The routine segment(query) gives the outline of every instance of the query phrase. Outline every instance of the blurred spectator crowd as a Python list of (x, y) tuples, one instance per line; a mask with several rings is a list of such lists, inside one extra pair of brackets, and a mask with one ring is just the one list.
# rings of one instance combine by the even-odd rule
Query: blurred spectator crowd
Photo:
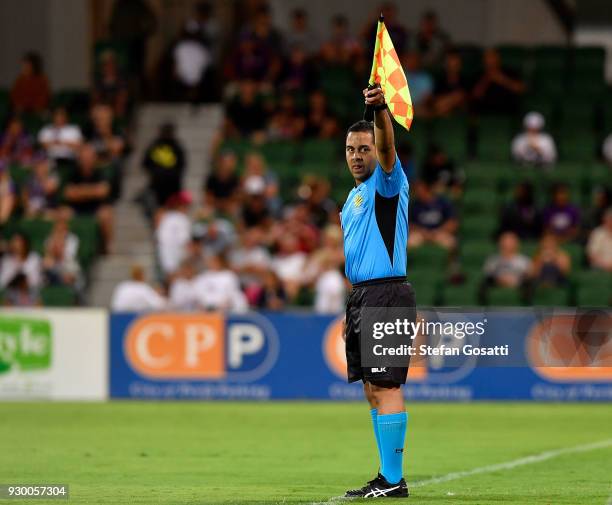
[(0, 94), (0, 112), (3, 128), (0, 137), (0, 297), (7, 305), (65, 305), (79, 302), (82, 298), (89, 268), (95, 256), (112, 250), (113, 222), (113, 203), (119, 196), (122, 169), (129, 142), (127, 134), (129, 95), (112, 51), (100, 54), (91, 90), (68, 90), (52, 93), (40, 56), (34, 53), (25, 54), (11, 91)]
[[(245, 310), (250, 307), (275, 310), (288, 306), (313, 306), (320, 312), (341, 312), (349, 286), (344, 278), (339, 210), (353, 183), (343, 158), (345, 129), (363, 114), (362, 90), (369, 75), (377, 17), (381, 10), (408, 79), (416, 116), (411, 131), (395, 130), (398, 154), (411, 185), (408, 279), (414, 283), (420, 305), (609, 305), (612, 294), (612, 176), (612, 92), (604, 79), (604, 49), (595, 47), (505, 45), (489, 49), (453, 41), (432, 11), (425, 12), (412, 30), (400, 22), (400, 4), (385, 2), (360, 26), (352, 26), (341, 13), (324, 23), (310, 19), (307, 8), (292, 11), (286, 27), (276, 27), (270, 7), (263, 1), (244, 2), (228, 42), (222, 35), (221, 24), (211, 3), (201, 2), (167, 49), (158, 68), (162, 99), (195, 103), (221, 101), (225, 118), (212, 143), (212, 165), (204, 168), (201, 206), (182, 183), (188, 157), (171, 123), (161, 125), (141, 161), (150, 181), (145, 206), (154, 229), (158, 264), (155, 290), (146, 282), (142, 268), (134, 266), (132, 279), (118, 286), (112, 305), (118, 310), (156, 308)], [(18, 187), (12, 169), (2, 169), (0, 219), (18, 215), (50, 219), (54, 227), (66, 229), (80, 215), (95, 219), (103, 250), (112, 247), (112, 202), (119, 190), (121, 163), (129, 141), (119, 126), (130, 110), (130, 92), (117, 52), (100, 51), (88, 116), (71, 121), (68, 107), (59, 107), (34, 131), (19, 119), (30, 113), (44, 114), (53, 103), (39, 64), (27, 60), (11, 94), (13, 115), (3, 137), (5, 168), (18, 159), (20, 166), (31, 166)], [(68, 278), (77, 286), (83, 276), (71, 265), (56, 275), (38, 275), (39, 283)], [(9, 246), (29, 284), (24, 266), (34, 251), (26, 242)], [(40, 259), (28, 263), (51, 264), (61, 247), (46, 241)], [(130, 50), (140, 54), (152, 20)]]

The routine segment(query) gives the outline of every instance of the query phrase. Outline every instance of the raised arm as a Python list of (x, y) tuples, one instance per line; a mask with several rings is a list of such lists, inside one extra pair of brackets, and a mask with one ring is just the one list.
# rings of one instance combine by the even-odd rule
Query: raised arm
[[(387, 107), (375, 110), (374, 117), (375, 143), (378, 161), (385, 172), (390, 173), (393, 169), (395, 163), (396, 155), (394, 140), (394, 131), (390, 115)], [(366, 104), (381, 107), (385, 105), (385, 99), (381, 88), (376, 88), (369, 90), (367, 89), (363, 90)]]

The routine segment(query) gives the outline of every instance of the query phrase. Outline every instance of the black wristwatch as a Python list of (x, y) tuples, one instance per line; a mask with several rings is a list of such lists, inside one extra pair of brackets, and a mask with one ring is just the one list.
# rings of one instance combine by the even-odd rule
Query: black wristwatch
[(388, 107), (386, 103), (384, 103), (382, 104), (373, 106), (373, 107), (375, 111), (379, 111), (387, 109)]

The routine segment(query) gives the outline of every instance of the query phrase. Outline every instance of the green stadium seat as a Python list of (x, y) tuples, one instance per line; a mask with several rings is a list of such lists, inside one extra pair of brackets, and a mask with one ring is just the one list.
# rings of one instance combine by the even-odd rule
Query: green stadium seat
[(496, 287), (489, 287), (483, 292), (485, 293), (484, 298), (485, 305), (490, 306), (521, 306), (526, 304), (521, 293), (520, 290), (514, 288)]
[(484, 213), (482, 214), (470, 215), (461, 219), (459, 233), (461, 239), (476, 240), (485, 240), (492, 239), (498, 224), (498, 216), (494, 213)]
[(409, 249), (407, 254), (408, 268), (412, 268), (423, 269), (421, 268), (437, 269), (442, 272), (447, 265), (449, 252), (445, 249), (434, 244), (425, 244), (419, 247)]
[(412, 267), (409, 261), (407, 279), (414, 288), (416, 296), (416, 301), (419, 306), (430, 306), (437, 305), (440, 300), (440, 289), (442, 282), (442, 271), (433, 269), (420, 269)]
[(569, 47), (564, 45), (542, 45), (535, 48), (533, 52), (534, 63), (537, 70), (553, 72), (564, 72), (568, 70), (571, 51)]
[(578, 269), (584, 267), (584, 248), (581, 244), (573, 243), (566, 243), (560, 247), (570, 256), (573, 269)]
[(576, 293), (577, 305), (583, 307), (589, 306), (598, 307), (608, 307), (612, 305), (612, 276), (601, 271), (595, 270), (586, 270), (578, 273), (575, 277), (577, 282)]
[(568, 287), (537, 287), (534, 291), (531, 298), (531, 304), (535, 306), (564, 307), (570, 305), (570, 292)]
[(19, 227), (23, 233), (27, 236), (30, 242), (31, 248), (40, 254), (44, 254), (44, 245), (47, 238), (50, 233), (54, 222), (41, 219), (24, 219), (20, 221)]
[(339, 160), (339, 151), (338, 142), (334, 140), (316, 140), (306, 140), (301, 143), (301, 159), (304, 163), (333, 164)]
[(40, 294), (43, 305), (53, 307), (57, 307), (72, 306), (76, 304), (77, 299), (75, 291), (71, 288), (66, 286), (47, 286), (42, 288)]
[(78, 256), (79, 262), (85, 271), (88, 269), (99, 250), (99, 231), (97, 222), (95, 217), (91, 216), (75, 216), (70, 223), (70, 229), (79, 239), (79, 245)]
[(24, 166), (17, 164), (12, 164), (9, 168), (9, 172), (12, 180), (19, 189), (22, 189), (25, 185), (30, 177), (32, 172), (29, 167)]
[(573, 130), (566, 130), (558, 135), (558, 147), (560, 158), (565, 161), (588, 161), (592, 160), (596, 157), (599, 147), (596, 135), (587, 131)]
[(483, 116), (479, 119), (478, 130), (477, 157), (482, 160), (509, 160), (510, 156), (510, 152), (511, 140), (515, 130), (512, 118), (505, 116)]
[(455, 307), (472, 306), (479, 305), (478, 292), (481, 281), (481, 277), (474, 275), (468, 277), (463, 283), (459, 284), (443, 283), (441, 290), (441, 298), (440, 303), (444, 306)]
[(456, 161), (460, 161), (466, 158), (468, 154), (467, 141), (467, 132), (468, 130), (467, 117), (461, 116), (455, 116), (436, 120), (432, 126), (432, 141), (446, 151), (450, 158)]
[(592, 72), (592, 75), (599, 75), (602, 79), (605, 65), (605, 61), (606, 53), (605, 48), (598, 46), (583, 46), (574, 48), (572, 55), (572, 65), (574, 73), (578, 73), (582, 74)]
[(557, 116), (557, 100), (552, 96), (545, 94), (528, 94), (523, 97), (521, 101), (521, 116), (524, 116), (527, 112), (536, 111), (543, 115), (548, 125), (554, 124)]
[(489, 256), (496, 253), (496, 246), (494, 242), (490, 240), (471, 240), (464, 236), (463, 239), (460, 243), (460, 253), (461, 263), (465, 269), (475, 272), (482, 272), (485, 261)]
[(481, 212), (496, 213), (500, 202), (499, 194), (492, 188), (480, 188), (469, 189), (469, 186), (463, 196), (461, 202), (461, 208), (464, 213), (477, 213)]
[(501, 45), (497, 47), (501, 60), (503, 67), (508, 67), (516, 71), (521, 75), (525, 75), (529, 61), (532, 56), (531, 52), (531, 48), (519, 45)]
[(298, 157), (298, 147), (296, 143), (287, 141), (276, 141), (274, 142), (269, 142), (261, 145), (259, 149), (269, 166), (270, 166), (274, 169), (276, 165), (282, 164), (286, 165), (295, 164)]

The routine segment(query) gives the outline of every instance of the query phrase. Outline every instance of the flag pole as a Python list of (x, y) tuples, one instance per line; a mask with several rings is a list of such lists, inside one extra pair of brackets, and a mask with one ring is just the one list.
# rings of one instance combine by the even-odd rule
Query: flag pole
[[(375, 71), (377, 67), (376, 56), (379, 51), (380, 41), (378, 35), (381, 25), (384, 21), (384, 17), (381, 11), (378, 21), (376, 33), (376, 37), (374, 51), (371, 73), (367, 89), (370, 90), (375, 89), (378, 85), (374, 80)], [(364, 112), (363, 119), (370, 122), (374, 122), (374, 107), (371, 105), (366, 105)]]

